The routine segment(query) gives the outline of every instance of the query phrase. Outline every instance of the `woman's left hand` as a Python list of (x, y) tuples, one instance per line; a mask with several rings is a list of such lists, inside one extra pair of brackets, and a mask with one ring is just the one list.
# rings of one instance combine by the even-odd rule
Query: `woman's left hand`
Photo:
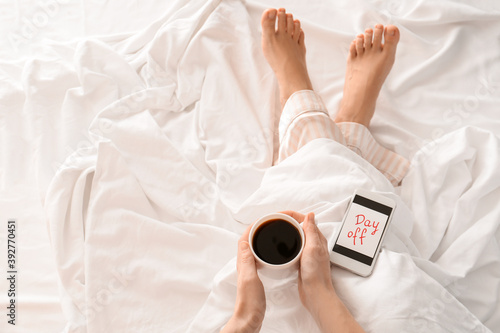
[(253, 332), (257, 332), (260, 330), (265, 313), (266, 307), (266, 302), (264, 288), (262, 283), (257, 273), (256, 263), (248, 242), (249, 233), (252, 226), (251, 224), (240, 238), (238, 243), (237, 264), (238, 277), (237, 286), (237, 294), (235, 312), (227, 324), (222, 332), (232, 332), (236, 331)]

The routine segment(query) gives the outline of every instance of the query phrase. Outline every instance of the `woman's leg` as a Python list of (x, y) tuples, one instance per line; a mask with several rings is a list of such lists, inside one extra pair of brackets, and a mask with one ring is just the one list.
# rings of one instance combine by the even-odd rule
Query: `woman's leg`
[(348, 61), (344, 97), (336, 121), (332, 121), (320, 97), (313, 90), (306, 67), (305, 54), (304, 33), (300, 27), (300, 22), (283, 10), (268, 9), (263, 14), (261, 23), (263, 31), (262, 44), (264, 54), (277, 77), (280, 89), (280, 98), (283, 110), (280, 120), (280, 140), (279, 163), (310, 141), (319, 138), (329, 138), (347, 146), (365, 158), (382, 172), (395, 186), (399, 183), (406, 172), (408, 162), (400, 156), (380, 146), (373, 138), (367, 128), (373, 114), (377, 97), (381, 87), (392, 66), (397, 43), (399, 39), (399, 32), (393, 25), (385, 29), (386, 43), (381, 43), (383, 29), (377, 24), (374, 34), (371, 29), (367, 29), (366, 36), (358, 37), (351, 46), (351, 51)]
[(319, 137), (327, 137), (345, 143), (342, 132), (330, 118), (326, 109), (320, 97), (312, 91), (312, 85), (308, 75), (305, 56), (306, 52), (304, 40), (305, 36), (300, 25), (300, 21), (294, 19), (292, 14), (286, 12), (284, 8), (278, 9), (269, 9), (264, 12), (261, 20), (262, 28), (262, 46), (264, 55), (275, 73), (279, 83), (280, 99), (283, 110), (280, 120), (280, 145), (279, 162), (292, 154), (308, 142)]
[(400, 36), (398, 28), (392, 25), (384, 27), (378, 23), (374, 30), (370, 28), (365, 30), (365, 34), (360, 34), (351, 43), (347, 64), (344, 88), (344, 95), (338, 112), (335, 121), (342, 131), (348, 147), (355, 151), (383, 173), (396, 187), (409, 169), (409, 162), (399, 155), (383, 147), (375, 141), (368, 129), (375, 110), (376, 101), (382, 86), (394, 63), (396, 50)]

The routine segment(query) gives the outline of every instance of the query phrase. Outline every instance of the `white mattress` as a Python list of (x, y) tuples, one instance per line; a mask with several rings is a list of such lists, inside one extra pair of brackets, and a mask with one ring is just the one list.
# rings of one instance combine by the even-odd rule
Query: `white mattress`
[[(217, 331), (231, 313), (234, 299), (236, 241), (246, 225), (264, 213), (286, 209), (315, 212), (322, 231), (331, 240), (338, 227), (348, 195), (357, 186), (389, 193), (393, 191), (374, 169), (335, 143), (317, 140), (285, 164), (272, 168), (276, 145), (277, 85), (260, 51), (260, 13), (266, 8), (284, 6), (281, 1), (152, 1), (145, 4), (135, 1), (51, 1), (0, 2), (0, 99), (1, 107), (0, 158), (0, 244), (6, 249), (8, 218), (17, 220), (17, 315), (15, 328), (5, 320), (8, 284), (4, 277), (0, 281), (1, 332), (98, 332), (111, 331), (186, 332)], [(409, 3), (370, 1), (316, 1), (313, 5), (295, 0), (286, 2), (286, 8), (301, 19), (306, 36), (308, 68), (314, 85), (333, 116), (341, 98), (348, 42), (374, 23), (396, 24), (402, 32), (396, 62), (381, 93), (370, 129), (379, 142), (412, 160), (412, 168), (400, 189), (392, 194), (400, 203), (399, 215), (373, 276), (364, 280), (333, 268), (335, 285), (357, 319), (372, 332), (411, 331), (500, 332), (500, 230), (499, 185), (500, 81), (500, 6), (494, 1), (416, 1)], [(317, 330), (296, 299), (292, 281), (267, 282), (268, 306), (263, 332)], [(7, 251), (0, 251), (2, 275), (7, 275)], [(311, 161), (310, 170), (300, 166), (302, 161)], [(372, 296), (360, 303), (360, 293)], [(319, 181), (312, 171), (325, 175)]]

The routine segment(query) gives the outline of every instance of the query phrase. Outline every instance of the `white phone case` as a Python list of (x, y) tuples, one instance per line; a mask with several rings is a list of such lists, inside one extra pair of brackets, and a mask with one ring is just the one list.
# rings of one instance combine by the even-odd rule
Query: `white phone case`
[(352, 272), (364, 277), (369, 276), (372, 272), (376, 262), (386, 233), (390, 225), (394, 210), (396, 205), (394, 200), (377, 193), (358, 188), (355, 192), (350, 202), (343, 220), (342, 226), (330, 251), (330, 258), (331, 262)]

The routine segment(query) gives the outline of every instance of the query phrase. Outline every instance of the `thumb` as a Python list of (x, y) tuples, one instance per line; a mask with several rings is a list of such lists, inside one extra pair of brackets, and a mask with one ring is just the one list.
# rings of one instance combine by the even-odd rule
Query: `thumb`
[(315, 216), (314, 212), (311, 212), (306, 215), (306, 221), (309, 223), (311, 223), (315, 225)]
[(252, 251), (251, 251), (249, 243), (245, 241), (240, 241), (238, 246), (237, 263), (237, 267), (238, 273), (252, 271), (256, 271), (256, 266)]
[(307, 214), (303, 224), (303, 228), (306, 238), (306, 245), (307, 247), (317, 243), (320, 242), (319, 231), (319, 230), (316, 225), (315, 220), (315, 216), (313, 212), (311, 212)]
[(315, 220), (315, 216), (313, 212), (311, 212), (306, 215), (306, 216), (303, 223), (304, 230), (306, 233), (315, 232), (316, 228)]

